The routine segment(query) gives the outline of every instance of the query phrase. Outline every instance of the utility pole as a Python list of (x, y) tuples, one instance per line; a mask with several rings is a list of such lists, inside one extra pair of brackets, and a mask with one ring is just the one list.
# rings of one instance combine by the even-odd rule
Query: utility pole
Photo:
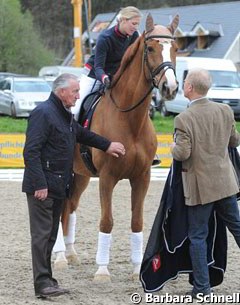
[(89, 23), (90, 25), (91, 20), (89, 20), (89, 15), (91, 18), (91, 13), (89, 13), (89, 10), (91, 10), (91, 1), (88, 0), (88, 2), (87, 4), (87, 0), (84, 0), (85, 11), (86, 19), (87, 31), (88, 35), (89, 49), (91, 55), (92, 53), (92, 49), (91, 40), (89, 28)]
[(88, 0), (88, 22), (91, 23), (92, 19), (91, 21), (92, 17), (92, 12), (91, 14), (92, 10), (92, 7), (91, 0)]
[(82, 66), (83, 61), (82, 57), (82, 0), (71, 0), (72, 6), (73, 4), (74, 22), (74, 46), (75, 60), (74, 65), (75, 67), (79, 67)]

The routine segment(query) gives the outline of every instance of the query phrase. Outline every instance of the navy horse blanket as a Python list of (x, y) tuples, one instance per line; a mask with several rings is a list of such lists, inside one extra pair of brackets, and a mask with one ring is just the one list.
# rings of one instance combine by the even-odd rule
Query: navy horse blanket
[[(156, 215), (145, 251), (140, 272), (140, 280), (145, 292), (152, 292), (160, 290), (169, 281), (177, 278), (180, 273), (188, 273), (190, 285), (193, 283), (192, 269), (189, 251), (189, 241), (187, 235), (187, 206), (185, 205), (181, 174), (182, 168), (182, 163), (174, 160), (167, 179), (160, 202), (160, 205)], [(214, 210), (209, 223), (209, 233), (207, 241), (208, 249), (208, 262), (211, 287), (216, 286), (222, 283), (226, 267), (227, 257), (227, 237), (225, 225)]]

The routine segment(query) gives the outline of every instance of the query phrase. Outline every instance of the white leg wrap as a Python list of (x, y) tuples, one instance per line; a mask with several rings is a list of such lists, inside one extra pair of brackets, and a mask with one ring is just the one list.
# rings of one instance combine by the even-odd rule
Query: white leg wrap
[(65, 242), (66, 246), (68, 244), (74, 244), (75, 240), (76, 223), (76, 213), (75, 211), (69, 215), (68, 231), (68, 235), (66, 236), (65, 237)]
[(96, 263), (101, 266), (107, 266), (109, 263), (110, 250), (111, 244), (111, 240), (112, 236), (111, 233), (105, 233), (99, 232), (98, 241), (98, 247), (96, 257)]
[(53, 248), (53, 251), (54, 253), (59, 252), (65, 252), (66, 249), (64, 240), (63, 233), (62, 224), (60, 220), (59, 226), (57, 238)]
[(131, 260), (134, 265), (138, 265), (141, 264), (143, 255), (143, 232), (133, 233), (132, 231), (131, 236)]

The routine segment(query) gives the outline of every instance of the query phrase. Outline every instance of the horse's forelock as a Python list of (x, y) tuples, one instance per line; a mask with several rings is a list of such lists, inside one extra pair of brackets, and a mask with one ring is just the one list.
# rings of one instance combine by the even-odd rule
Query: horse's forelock
[(127, 66), (132, 60), (135, 56), (137, 52), (140, 48), (140, 45), (144, 43), (144, 34), (140, 36), (139, 36), (133, 44), (129, 46), (124, 55), (121, 61), (121, 62), (120, 66), (115, 75), (113, 79), (113, 82), (118, 79), (126, 68)]
[(167, 35), (172, 36), (172, 34), (169, 28), (161, 25), (155, 25), (154, 28), (150, 34), (150, 36), (155, 35)]

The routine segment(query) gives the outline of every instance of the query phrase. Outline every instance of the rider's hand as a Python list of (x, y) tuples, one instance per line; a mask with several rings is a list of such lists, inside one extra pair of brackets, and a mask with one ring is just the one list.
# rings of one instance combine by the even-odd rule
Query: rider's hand
[(118, 142), (111, 142), (111, 143), (106, 152), (107, 153), (113, 156), (118, 158), (121, 155), (125, 155), (125, 148), (122, 143)]
[(106, 89), (109, 89), (111, 85), (111, 82), (109, 76), (105, 75), (103, 78), (103, 84), (104, 84)]

